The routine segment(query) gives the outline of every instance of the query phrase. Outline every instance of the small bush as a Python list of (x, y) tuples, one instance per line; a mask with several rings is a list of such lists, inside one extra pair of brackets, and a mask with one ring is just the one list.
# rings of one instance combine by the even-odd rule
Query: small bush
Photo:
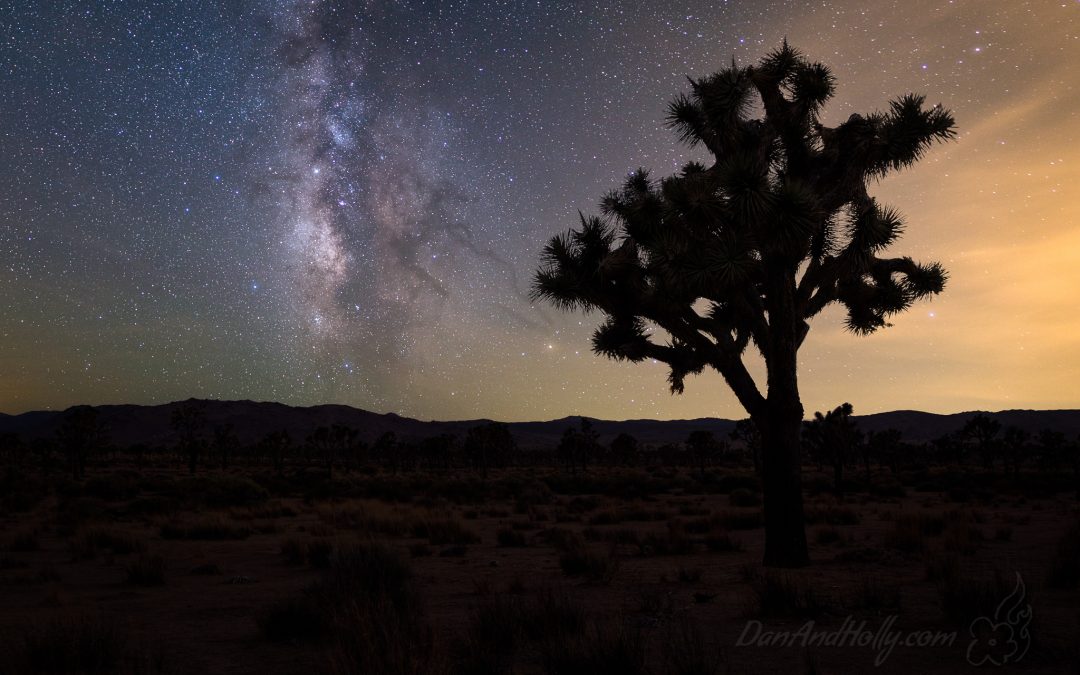
[(510, 528), (500, 528), (497, 533), (497, 544), (501, 547), (524, 547), (527, 545), (525, 535)]
[(633, 675), (646, 673), (645, 641), (639, 627), (627, 622), (614, 622), (606, 625), (597, 624), (583, 634), (564, 634), (560, 639), (547, 641), (543, 646), (542, 660), (545, 672), (554, 675)]
[(660, 535), (653, 533), (642, 538), (640, 548), (643, 555), (687, 555), (696, 551), (695, 541), (687, 533), (685, 525), (680, 521), (669, 521), (666, 533)]
[(317, 606), (315, 598), (307, 596), (296, 598), (289, 598), (281, 600), (272, 605), (258, 620), (259, 629), (264, 637), (273, 642), (284, 642), (314, 640), (323, 637), (327, 634), (329, 625), (325, 611)]
[(840, 541), (842, 537), (839, 531), (833, 527), (822, 527), (817, 530), (814, 536), (817, 544), (822, 545), (826, 545)]
[(122, 532), (112, 529), (98, 527), (85, 530), (71, 545), (72, 557), (77, 560), (93, 559), (99, 550), (105, 549), (116, 555), (124, 555), (146, 551), (146, 542), (127, 532)]
[[(1013, 590), (1012, 584), (1005, 581), (1005, 577), (999, 571), (995, 571), (994, 576), (988, 580), (981, 580), (958, 574), (944, 576), (939, 584), (939, 594), (943, 611), (946, 617), (958, 625), (963, 625), (980, 616), (993, 617), (997, 607)], [(1026, 601), (1030, 603), (1030, 590)]]
[(703, 574), (702, 570), (699, 568), (691, 568), (679, 567), (677, 574), (678, 581), (682, 583), (695, 584), (701, 581)]
[(704, 632), (699, 625), (684, 615), (681, 619), (670, 624), (665, 632), (661, 650), (664, 673), (668, 675), (716, 675), (724, 671), (725, 661), (723, 653), (719, 646), (711, 647), (708, 643)]
[(711, 552), (737, 552), (743, 550), (743, 545), (738, 539), (732, 538), (728, 532), (713, 532), (705, 537), (704, 542), (707, 549)]
[(824, 524), (836, 526), (853, 525), (860, 523), (860, 516), (856, 511), (848, 507), (833, 505), (825, 505), (813, 506), (806, 509), (805, 514), (807, 524)]
[(10, 552), (30, 552), (40, 550), (40, 543), (36, 533), (31, 531), (26, 531), (14, 535), (8, 542), (5, 548)]
[(877, 611), (889, 609), (894, 610), (900, 606), (900, 597), (899, 590), (894, 586), (885, 585), (879, 578), (873, 576), (864, 577), (855, 600), (855, 606), (862, 609)]
[(125, 633), (110, 618), (103, 616), (79, 616), (71, 618), (57, 619), (43, 625), (31, 628), (25, 633), (21, 652), (15, 655), (15, 666), (11, 672), (41, 673), (77, 673), (87, 675), (141, 675), (164, 672), (163, 658), (132, 647)]
[(793, 575), (771, 572), (751, 574), (750, 584), (758, 603), (757, 609), (760, 615), (766, 617), (805, 617), (812, 618), (821, 614), (825, 608), (821, 600), (807, 584)]
[(579, 534), (573, 532), (574, 536), (566, 539), (559, 548), (561, 552), (559, 559), (560, 566), (564, 573), (569, 576), (585, 575), (592, 581), (605, 583), (611, 581), (619, 566), (613, 546), (606, 549), (589, 546)]
[(165, 584), (165, 560), (159, 555), (149, 555), (143, 554), (127, 565), (126, 570), (127, 583), (139, 586), (159, 586)]
[(222, 569), (215, 563), (204, 563), (191, 569), (191, 575), (212, 576), (217, 576), (222, 574)]
[(927, 537), (940, 535), (945, 530), (945, 522), (941, 516), (934, 516), (927, 514), (904, 514), (897, 517), (894, 521), (892, 530), (886, 535), (884, 543), (886, 547), (908, 553), (923, 551)]
[(418, 522), (412, 527), (412, 533), (415, 537), (428, 539), (430, 544), (438, 546), (451, 544), (462, 546), (479, 543), (480, 539), (476, 534), (464, 527), (458, 521), (447, 519), (426, 519)]
[(281, 555), (285, 558), (286, 563), (292, 565), (302, 565), (306, 561), (307, 555), (307, 547), (304, 541), (294, 538), (290, 538), (282, 541), (280, 548)]
[(237, 540), (247, 538), (251, 533), (251, 529), (245, 526), (234, 525), (219, 517), (217, 518), (207, 518), (188, 523), (172, 522), (162, 525), (160, 531), (161, 536), (165, 539), (204, 540)]

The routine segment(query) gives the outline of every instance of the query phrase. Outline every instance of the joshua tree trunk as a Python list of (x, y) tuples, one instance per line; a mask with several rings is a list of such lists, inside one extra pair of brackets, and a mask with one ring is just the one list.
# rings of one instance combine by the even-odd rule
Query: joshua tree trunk
[(800, 452), (801, 405), (797, 398), (781, 406), (770, 403), (767, 418), (759, 422), (764, 460), (762, 469), (765, 529), (764, 565), (778, 567), (799, 567), (808, 564), (809, 560), (805, 533), (802, 497)]
[(773, 291), (768, 314), (775, 319), (770, 327), (767, 366), (768, 391), (764, 406), (764, 420), (756, 420), (763, 445), (763, 488), (765, 531), (764, 565), (777, 567), (801, 567), (809, 563), (803, 511), (801, 476), (801, 431), (804, 410), (800, 400), (797, 378), (797, 354), (803, 333), (796, 324), (794, 306), (794, 279), (781, 272), (772, 274)]

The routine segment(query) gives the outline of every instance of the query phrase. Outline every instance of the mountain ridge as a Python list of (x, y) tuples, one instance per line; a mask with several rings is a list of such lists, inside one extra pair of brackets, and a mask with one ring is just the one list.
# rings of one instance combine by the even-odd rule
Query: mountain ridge
[[(203, 406), (207, 434), (220, 424), (231, 424), (242, 443), (252, 443), (274, 431), (285, 429), (295, 442), (300, 442), (318, 426), (341, 424), (357, 429), (361, 439), (370, 442), (383, 433), (392, 432), (402, 439), (413, 440), (445, 433), (463, 436), (471, 426), (492, 422), (487, 418), (422, 421), (392, 413), (377, 413), (341, 404), (322, 404), (311, 406), (290, 406), (282, 403), (240, 400), (190, 399), (155, 405), (113, 404), (94, 406), (112, 441), (118, 445), (169, 445), (176, 441), (171, 422), (172, 410), (191, 402)], [(855, 416), (855, 420), (864, 431), (897, 428), (908, 441), (928, 441), (961, 428), (967, 419), (977, 414), (985, 414), (1001, 422), (1003, 427), (1013, 425), (1034, 433), (1045, 428), (1061, 431), (1071, 439), (1080, 434), (1080, 409), (1046, 410), (1016, 409), (999, 411), (971, 411), (944, 414), (910, 410), (901, 410)], [(725, 438), (737, 421), (721, 418), (694, 418), (674, 420), (635, 419), (607, 420), (585, 417), (591, 421), (602, 442), (607, 442), (620, 433), (630, 433), (647, 445), (683, 441), (692, 430), (705, 429)], [(566, 428), (579, 424), (583, 416), (572, 415), (556, 419), (506, 423), (523, 449), (553, 448)], [(15, 433), (29, 440), (54, 437), (66, 411), (29, 411), (15, 415), (0, 413), (0, 433)]]

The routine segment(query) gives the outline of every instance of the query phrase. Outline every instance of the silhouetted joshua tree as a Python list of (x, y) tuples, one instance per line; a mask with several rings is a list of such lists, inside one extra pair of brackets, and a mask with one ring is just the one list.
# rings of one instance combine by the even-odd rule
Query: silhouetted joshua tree
[(67, 456), (73, 480), (85, 479), (86, 464), (88, 456), (105, 445), (107, 441), (106, 430), (99, 420), (98, 411), (90, 406), (76, 406), (67, 411), (57, 433), (57, 442)]
[[(581, 215), (581, 228), (550, 240), (532, 288), (535, 297), (567, 310), (600, 310), (608, 317), (593, 335), (593, 351), (617, 360), (665, 362), (670, 368), (670, 389), (682, 393), (686, 376), (711, 368), (721, 374), (761, 432), (764, 458), (765, 564), (796, 567), (808, 563), (800, 480), (799, 436), (803, 413), (797, 382), (797, 356), (812, 318), (836, 301), (847, 308), (847, 328), (864, 335), (888, 325), (887, 318), (944, 289), (946, 274), (939, 264), (920, 265), (907, 257), (881, 257), (903, 230), (899, 213), (878, 204), (867, 192), (867, 182), (914, 163), (936, 142), (955, 137), (953, 115), (939, 106), (926, 109), (922, 96), (906, 95), (892, 102), (888, 111), (854, 116), (833, 129), (820, 124), (819, 113), (834, 91), (834, 77), (826, 66), (809, 61), (786, 43), (754, 66), (731, 66), (713, 75), (690, 81), (691, 91), (670, 103), (668, 122), (685, 144), (703, 147), (712, 157), (711, 166), (691, 161), (677, 174), (657, 182), (640, 169), (601, 202), (606, 219)], [(743, 354), (752, 343), (761, 354), (767, 369), (767, 389), (763, 394), (744, 365)], [(759, 101), (765, 114), (759, 119), (749, 117)]]
[(850, 403), (845, 403), (824, 414), (816, 412), (813, 419), (804, 423), (804, 439), (812, 454), (821, 458), (830, 463), (834, 470), (834, 491), (839, 496), (843, 496), (843, 469), (856, 450), (862, 443), (862, 433), (851, 419), (853, 408)]
[(722, 447), (719, 441), (714, 437), (713, 433), (707, 430), (696, 430), (689, 433), (686, 443), (686, 447), (691, 459), (691, 463), (697, 468), (701, 476), (705, 475), (706, 466), (717, 458), (721, 451)]
[(870, 431), (863, 446), (863, 460), (867, 483), (870, 483), (870, 462), (872, 458), (876, 459), (879, 465), (887, 465), (893, 474), (897, 472), (899, 461), (904, 450), (902, 431), (892, 428), (879, 431)]
[(490, 422), (483, 425), (474, 426), (468, 430), (463, 447), (463, 453), (472, 468), (480, 470), (486, 479), (490, 466), (504, 467), (516, 451), (516, 443), (507, 425), (496, 422)]
[(173, 410), (171, 420), (172, 426), (179, 436), (179, 450), (188, 460), (189, 473), (193, 475), (197, 472), (198, 459), (203, 449), (204, 441), (201, 436), (205, 422), (205, 414), (202, 404), (192, 400), (183, 403)]
[(598, 441), (598, 434), (593, 428), (591, 421), (583, 417), (580, 421), (578, 428), (570, 427), (566, 429), (557, 448), (557, 454), (564, 467), (568, 468), (575, 473), (579, 465), (583, 470), (587, 469), (589, 463), (597, 454), (602, 447)]
[(992, 469), (995, 457), (998, 451), (996, 438), (1001, 428), (1000, 422), (980, 413), (967, 420), (960, 432), (963, 439), (973, 441), (985, 469)]
[(221, 470), (225, 470), (228, 468), (229, 458), (233, 456), (240, 445), (239, 440), (235, 432), (233, 425), (229, 423), (225, 423), (214, 428), (212, 446), (213, 452), (220, 463)]
[(1016, 479), (1019, 475), (1021, 466), (1029, 452), (1028, 443), (1030, 436), (1028, 432), (1015, 426), (1005, 427), (1002, 437), (1002, 455), (1006, 474), (1012, 474)]
[(635, 463), (639, 454), (639, 443), (637, 438), (627, 433), (621, 433), (613, 439), (609, 447), (609, 453), (612, 458), (613, 462), (626, 466), (630, 466)]
[(745, 446), (748, 453), (750, 454), (754, 469), (756, 475), (761, 475), (761, 437), (756, 426), (750, 418), (737, 421), (733, 429), (729, 434), (729, 438), (734, 441), (741, 441)]

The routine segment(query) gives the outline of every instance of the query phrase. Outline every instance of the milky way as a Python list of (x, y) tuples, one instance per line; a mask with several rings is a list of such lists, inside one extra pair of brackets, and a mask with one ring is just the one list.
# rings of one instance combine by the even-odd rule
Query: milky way
[(733, 57), (747, 63), (787, 38), (837, 72), (839, 90), (825, 123), (885, 106), (892, 96), (915, 90), (954, 109), (962, 135), (911, 170), (874, 187), (874, 193), (908, 215), (903, 253), (943, 261), (952, 274), (947, 293), (867, 340), (846, 335), (836, 315), (817, 320), (802, 356), (800, 382), (810, 411), (852, 400), (858, 413), (907, 406), (939, 411), (1074, 406), (1080, 395), (1080, 324), (1074, 309), (1080, 271), (1076, 185), (1080, 180), (1080, 98), (1071, 64), (1080, 60), (1080, 3), (919, 0), (900, 2), (408, 2), (370, 0), (0, 3), (0, 337), (0, 412), (107, 402), (156, 402), (191, 397), (274, 399), (298, 405), (334, 402), (422, 417), (532, 419), (579, 413), (616, 418), (739, 415), (739, 408), (718, 378), (695, 377), (682, 398), (668, 395), (661, 366), (612, 364), (589, 354), (588, 339), (597, 317), (563, 315), (530, 304), (526, 288), (542, 245), (639, 165), (663, 175), (693, 156), (663, 126), (666, 100)]

